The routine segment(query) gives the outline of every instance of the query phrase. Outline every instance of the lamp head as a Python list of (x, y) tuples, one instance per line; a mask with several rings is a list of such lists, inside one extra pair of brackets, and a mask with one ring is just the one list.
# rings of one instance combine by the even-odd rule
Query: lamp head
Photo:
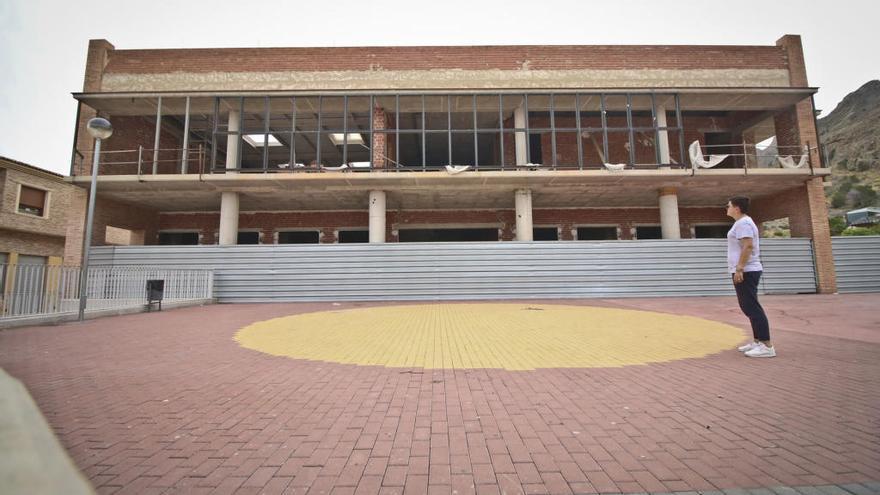
[(92, 137), (96, 139), (107, 139), (113, 134), (113, 128), (110, 122), (106, 119), (100, 117), (90, 119), (87, 124), (87, 130)]

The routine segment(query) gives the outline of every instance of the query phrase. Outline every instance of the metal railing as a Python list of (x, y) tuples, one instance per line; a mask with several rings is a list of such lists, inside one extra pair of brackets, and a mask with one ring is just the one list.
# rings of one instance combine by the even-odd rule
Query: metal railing
[[(139, 177), (149, 175), (206, 174), (221, 174), (229, 172), (252, 173), (297, 173), (346, 172), (380, 172), (445, 171), (446, 165), (411, 165), (403, 164), (383, 155), (377, 157), (384, 165), (368, 162), (351, 162), (341, 165), (326, 166), (318, 163), (269, 163), (255, 167), (241, 166), (237, 168), (214, 167), (208, 166), (209, 156), (203, 144), (185, 150), (181, 148), (168, 148), (154, 149), (141, 146), (132, 150), (115, 150), (101, 151), (100, 175), (135, 175)], [(815, 166), (812, 157), (815, 147), (805, 146), (775, 146), (770, 150), (760, 150), (752, 143), (701, 145), (704, 155), (728, 155), (716, 168), (752, 169), (757, 168), (785, 168), (781, 160), (787, 160), (798, 168), (810, 170)], [(523, 165), (507, 164), (492, 165), (484, 164), (467, 169), (477, 171), (556, 170), (600, 170), (606, 167), (601, 163), (586, 163), (578, 165), (528, 163)], [(674, 162), (669, 164), (641, 163), (626, 164), (625, 169), (689, 168), (687, 164)], [(76, 175), (87, 175), (93, 154), (89, 152), (77, 157)]]
[[(137, 149), (125, 150), (101, 150), (100, 155), (100, 175), (164, 175), (187, 174), (204, 174), (207, 158), (204, 144), (188, 148), (146, 148), (140, 145)], [(88, 175), (94, 155), (93, 150), (83, 153), (77, 153), (75, 171), (75, 175)]]
[[(164, 302), (171, 303), (209, 299), (213, 297), (213, 271), (187, 269), (126, 266), (122, 267), (93, 267), (89, 269), (86, 312), (143, 307), (147, 304), (146, 280), (164, 280)], [(0, 264), (0, 286), (3, 290), (0, 300), (0, 319), (68, 314), (76, 314), (78, 310), (81, 269), (77, 266), (60, 266), (17, 264)]]
[(788, 158), (795, 164), (799, 164), (802, 156), (805, 162), (800, 166), (806, 169), (812, 169), (813, 165), (811, 153), (815, 151), (816, 147), (792, 145), (779, 146), (775, 145), (766, 150), (759, 150), (756, 144), (742, 142), (744, 143), (730, 144), (701, 145), (704, 155), (727, 155), (726, 159), (721, 162), (716, 168), (740, 168), (744, 169), (761, 168), (785, 168), (780, 159)]

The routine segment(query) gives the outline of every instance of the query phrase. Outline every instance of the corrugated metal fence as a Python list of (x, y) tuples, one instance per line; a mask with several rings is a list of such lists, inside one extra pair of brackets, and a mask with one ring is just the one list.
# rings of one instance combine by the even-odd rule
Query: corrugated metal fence
[(880, 292), (880, 236), (866, 236), (864, 237), (832, 237), (832, 244), (836, 273), (838, 292), (842, 293), (865, 292)]
[[(92, 264), (201, 268), (214, 270), (215, 296), (221, 302), (383, 300), (426, 300), (724, 295), (733, 293), (726, 270), (726, 241), (717, 239), (685, 240), (578, 242), (501, 242), (224, 246), (137, 246), (93, 248)], [(816, 287), (811, 243), (809, 239), (765, 239), (761, 243), (765, 267), (764, 293), (813, 293)]]

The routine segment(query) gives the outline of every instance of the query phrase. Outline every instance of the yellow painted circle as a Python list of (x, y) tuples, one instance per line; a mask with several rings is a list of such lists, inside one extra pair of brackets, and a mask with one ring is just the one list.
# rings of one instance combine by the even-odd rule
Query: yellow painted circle
[(501, 368), (509, 370), (548, 368), (617, 367), (703, 357), (732, 347), (743, 340), (743, 333), (735, 327), (699, 318), (652, 312), (583, 306), (505, 303), (501, 304), (440, 304), (387, 306), (300, 314), (258, 322), (241, 329), (234, 338), (244, 347), (273, 355), (312, 360), (351, 364), (434, 369), (445, 368)]

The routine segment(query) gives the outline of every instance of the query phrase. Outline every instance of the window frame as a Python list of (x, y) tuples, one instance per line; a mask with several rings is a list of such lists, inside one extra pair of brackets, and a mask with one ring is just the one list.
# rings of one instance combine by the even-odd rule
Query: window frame
[[(48, 219), (49, 217), (51, 195), (52, 191), (46, 188), (20, 182), (18, 182), (14, 213), (31, 218)], [(42, 214), (40, 215), (20, 211), (21, 203), (22, 190), (24, 187), (40, 191), (44, 193), (44, 198), (42, 210)]]

